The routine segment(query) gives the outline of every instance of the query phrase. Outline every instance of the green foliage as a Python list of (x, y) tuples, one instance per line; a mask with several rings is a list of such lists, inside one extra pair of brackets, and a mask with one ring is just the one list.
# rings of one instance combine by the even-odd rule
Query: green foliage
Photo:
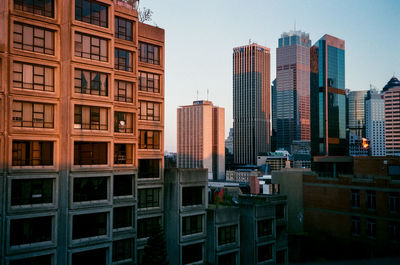
[(143, 264), (150, 265), (168, 265), (169, 263), (167, 257), (167, 251), (166, 246), (165, 235), (163, 230), (160, 225), (156, 225), (153, 229), (151, 236), (148, 238), (147, 243), (144, 249)]

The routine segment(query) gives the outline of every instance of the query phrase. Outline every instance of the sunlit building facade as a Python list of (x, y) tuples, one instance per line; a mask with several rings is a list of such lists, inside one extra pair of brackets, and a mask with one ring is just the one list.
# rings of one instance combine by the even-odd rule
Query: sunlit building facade
[(400, 93), (400, 82), (397, 78), (393, 76), (385, 86), (383, 89), (383, 96), (385, 107), (385, 134), (386, 154), (400, 156)]
[(349, 133), (356, 135), (360, 137), (365, 137), (365, 98), (368, 91), (362, 90), (360, 91), (350, 91), (347, 95), (347, 126)]
[(385, 102), (381, 93), (374, 89), (370, 89), (367, 94), (365, 104), (365, 112), (366, 134), (366, 138), (370, 141), (369, 154), (372, 156), (386, 156), (385, 131)]

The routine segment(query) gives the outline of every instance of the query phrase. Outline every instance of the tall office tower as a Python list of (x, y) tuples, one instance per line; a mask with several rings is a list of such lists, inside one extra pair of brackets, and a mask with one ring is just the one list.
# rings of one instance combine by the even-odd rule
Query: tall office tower
[(270, 144), (271, 128), (270, 119), (271, 119), (270, 108), (270, 49), (254, 43), (244, 46), (238, 47), (233, 49), (233, 114), (234, 136), (234, 160), (235, 164), (256, 164), (258, 154), (262, 152), (266, 152), (270, 150)]
[(313, 156), (328, 156), (346, 155), (346, 107), (345, 84), (345, 41), (329, 35), (324, 35), (321, 39), (317, 41), (311, 49), (310, 54), (310, 65), (311, 69), (310, 78), (310, 94), (311, 116), (311, 150)]
[(271, 144), (271, 150), (275, 151), (277, 148), (276, 142), (277, 134), (277, 107), (276, 102), (277, 98), (276, 91), (276, 80), (275, 78), (273, 82), (272, 80), (271, 89), (271, 111), (272, 121)]
[(137, 1), (50, 0), (42, 1), (14, 0), (0, 3), (0, 202), (0, 264), (114, 264), (123, 261), (135, 263), (145, 244), (153, 223), (163, 221), (163, 207), (160, 199), (162, 191), (164, 100), (164, 30), (138, 22)]
[(386, 85), (383, 89), (383, 95), (385, 107), (385, 128), (386, 154), (388, 155), (400, 155), (400, 130), (399, 126), (400, 114), (400, 82), (397, 78), (393, 76)]
[(365, 98), (368, 91), (364, 90), (362, 91), (350, 91), (346, 94), (347, 104), (346, 103), (347, 109), (347, 128), (350, 134), (356, 135), (360, 137), (365, 137)]
[(177, 164), (178, 168), (208, 168), (208, 179), (220, 180), (225, 178), (225, 125), (225, 112), (224, 108), (213, 106), (212, 102), (203, 100), (193, 101), (193, 105), (182, 106), (177, 109)]
[(365, 117), (366, 133), (366, 137), (370, 142), (370, 156), (386, 156), (385, 131), (385, 103), (382, 95), (376, 89), (372, 89), (367, 92), (365, 103)]
[(278, 43), (276, 62), (276, 108), (276, 121), (277, 148), (283, 148), (289, 151), (293, 140), (301, 140), (306, 141), (310, 140), (310, 53), (311, 41), (308, 34), (300, 31), (292, 31), (287, 33), (283, 33)]

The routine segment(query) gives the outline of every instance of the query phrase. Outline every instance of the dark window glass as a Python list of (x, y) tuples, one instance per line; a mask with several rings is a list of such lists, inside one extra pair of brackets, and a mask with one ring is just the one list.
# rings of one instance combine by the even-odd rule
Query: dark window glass
[(114, 208), (113, 213), (113, 228), (116, 229), (124, 228), (129, 227), (133, 227), (133, 207), (129, 206), (130, 207), (122, 207)]
[(40, 166), (53, 165), (53, 142), (43, 141), (13, 141), (12, 158), (12, 166)]
[(10, 225), (10, 246), (29, 244), (48, 241), (51, 241), (52, 237), (52, 216), (46, 216), (44, 217), (39, 217), (23, 219), (17, 219), (11, 220)]
[(103, 96), (108, 96), (108, 74), (103, 73), (95, 71), (91, 71), (79, 69), (75, 69), (74, 75), (75, 75), (74, 83), (75, 93), (88, 94)]
[(276, 228), (276, 236), (277, 240), (286, 240), (287, 238), (287, 230), (286, 225), (277, 225)]
[(399, 195), (398, 193), (390, 193), (389, 198), (389, 210), (393, 213), (398, 213), (399, 211), (400, 200)]
[(11, 206), (20, 205), (42, 204), (49, 203), (53, 203), (53, 179), (48, 178), (44, 179), (11, 179)]
[(125, 102), (133, 103), (133, 94), (134, 93), (133, 88), (133, 84), (134, 83), (125, 81), (119, 80), (115, 80), (115, 84), (114, 89), (115, 89), (114, 98), (116, 101)]
[(128, 196), (133, 195), (132, 187), (133, 183), (133, 176), (131, 175), (114, 175), (114, 196)]
[(13, 127), (23, 127), (46, 128), (54, 128), (54, 105), (52, 104), (35, 103), (31, 102), (13, 101)]
[(118, 111), (114, 112), (114, 132), (123, 133), (133, 133), (133, 115), (132, 113), (122, 112), (116, 112)]
[(203, 204), (203, 187), (183, 187), (182, 190), (182, 206), (200, 205)]
[(236, 252), (232, 252), (232, 253), (225, 254), (218, 256), (218, 265), (236, 265), (236, 258), (237, 254)]
[(264, 261), (271, 260), (272, 258), (272, 245), (270, 244), (266, 245), (265, 245), (258, 247), (258, 262), (262, 262)]
[(94, 1), (86, 0), (76, 0), (75, 3), (75, 19), (81, 21), (95, 25), (97, 25), (103, 27), (108, 27), (108, 15), (107, 6), (98, 2)]
[(34, 90), (50, 92), (54, 92), (54, 68), (52, 67), (42, 65), (25, 63), (21, 62), (13, 62), (13, 86), (16, 88)]
[(97, 236), (106, 235), (107, 231), (107, 213), (93, 213), (89, 214), (73, 215), (73, 224), (72, 239), (78, 239), (85, 238)]
[(276, 219), (281, 219), (285, 218), (285, 205), (276, 205), (275, 210)]
[(160, 76), (156, 74), (144, 72), (139, 72), (139, 89), (140, 91), (144, 91), (158, 93), (160, 92)]
[(228, 226), (220, 227), (218, 229), (218, 245), (222, 245), (236, 242), (237, 225), (230, 225), (232, 226)]
[(112, 260), (113, 262), (127, 260), (133, 260), (134, 252), (133, 248), (134, 244), (133, 239), (125, 239), (121, 240), (115, 241), (113, 243), (113, 249)]
[(276, 264), (284, 264), (288, 263), (286, 261), (286, 250), (280, 250), (276, 252)]
[(261, 220), (257, 222), (257, 233), (258, 237), (268, 236), (272, 235), (273, 231), (273, 220), (271, 219), (267, 219), (269, 220)]
[(73, 253), (72, 256), (72, 265), (97, 264), (95, 265), (106, 265), (107, 263), (107, 253), (106, 255), (107, 248), (101, 248), (103, 249), (98, 249), (81, 252)]
[(150, 188), (148, 189), (138, 189), (138, 208), (142, 208), (159, 207), (160, 205), (160, 197), (159, 199), (160, 193), (160, 189), (158, 188)]
[(160, 63), (160, 47), (155, 45), (150, 44), (141, 42), (139, 42), (139, 60), (142, 62), (154, 64), (159, 65)]
[(139, 149), (159, 149), (160, 147), (160, 132), (158, 131), (143, 130), (139, 130)]
[(132, 58), (132, 52), (116, 48), (115, 51), (115, 69), (125, 71), (132, 72), (133, 70), (133, 66), (132, 68), (133, 63)]
[(196, 216), (191, 216), (183, 217), (182, 220), (182, 234), (183, 236), (192, 234), (201, 233), (203, 230), (203, 215), (194, 215)]
[(107, 177), (89, 177), (87, 178), (74, 178), (74, 182), (73, 201), (76, 202), (90, 201), (99, 200), (107, 200), (107, 188), (108, 184)]
[(396, 242), (400, 242), (400, 223), (396, 222), (390, 222), (389, 225), (389, 234), (392, 241)]
[(120, 39), (131, 41), (133, 40), (133, 22), (124, 18), (118, 17), (119, 16), (115, 17), (115, 36)]
[(155, 227), (159, 226), (161, 221), (160, 217), (152, 217), (150, 218), (139, 219), (137, 220), (138, 232), (138, 238), (145, 238), (150, 236)]
[(376, 220), (374, 219), (368, 219), (367, 222), (367, 236), (372, 239), (375, 239), (376, 237)]
[(74, 142), (74, 165), (90, 165), (103, 164), (107, 164), (107, 143), (101, 142)]
[(20, 49), (35, 52), (46, 54), (54, 55), (54, 31), (40, 27), (30, 25), (16, 22), (14, 22), (14, 33), (13, 48)]
[(351, 196), (352, 208), (359, 208), (360, 206), (360, 191), (358, 190), (351, 190)]
[(145, 120), (156, 121), (160, 121), (160, 103), (151, 102), (143, 101), (139, 101), (139, 120)]
[(108, 109), (94, 106), (75, 105), (74, 110), (75, 110), (74, 117), (74, 129), (97, 130), (108, 130)]
[(39, 15), (53, 18), (54, 16), (54, 0), (14, 0), (14, 9), (23, 11)]
[(376, 193), (373, 191), (368, 191), (367, 194), (367, 208), (370, 210), (376, 210)]
[(139, 159), (139, 174), (138, 178), (160, 178), (160, 160), (158, 159)]
[(360, 218), (358, 217), (352, 217), (352, 228), (351, 226), (352, 235), (359, 236), (360, 234)]
[(52, 255), (45, 255), (41, 256), (37, 256), (28, 258), (19, 259), (17, 260), (11, 260), (9, 264), (12, 265), (52, 265)]
[(100, 61), (108, 61), (108, 40), (103, 38), (93, 36), (77, 32), (75, 32), (75, 56), (88, 59)]
[(133, 164), (133, 145), (131, 144), (114, 144), (114, 164)]
[(189, 245), (185, 246), (182, 247), (182, 264), (188, 264), (197, 262), (201, 262), (203, 259), (203, 247), (202, 243), (198, 243), (198, 244)]

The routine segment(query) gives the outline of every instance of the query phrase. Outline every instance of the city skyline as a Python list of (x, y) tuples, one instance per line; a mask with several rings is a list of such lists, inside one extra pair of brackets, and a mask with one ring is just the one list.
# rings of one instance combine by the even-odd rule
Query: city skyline
[[(225, 131), (227, 135), (233, 123), (232, 55), (232, 47), (247, 45), (250, 40), (271, 49), (271, 82), (276, 78), (276, 50), (281, 33), (293, 30), (296, 23), (296, 29), (309, 33), (312, 46), (323, 34), (330, 34), (346, 41), (346, 88), (353, 90), (366, 90), (372, 84), (381, 90), (393, 74), (400, 77), (400, 54), (395, 52), (400, 37), (394, 33), (400, 31), (400, 26), (396, 21), (396, 12), (400, 7), (400, 2), (394, 1), (334, 1), (327, 3), (323, 1), (287, 1), (283, 2), (265, 1), (254, 1), (248, 6), (239, 2), (225, 1), (212, 2), (204, 1), (195, 3), (180, 1), (167, 2), (157, 0), (140, 2), (140, 6), (149, 8), (154, 11), (152, 23), (166, 29), (166, 36), (166, 74), (165, 85), (168, 92), (166, 94), (165, 151), (176, 152), (176, 108), (181, 105), (186, 105), (197, 99), (197, 91), (199, 91), (198, 99), (207, 99), (207, 90), (209, 90), (208, 99), (226, 109), (226, 120)], [(336, 20), (340, 12), (340, 21)], [(171, 16), (172, 12), (179, 15)]]

